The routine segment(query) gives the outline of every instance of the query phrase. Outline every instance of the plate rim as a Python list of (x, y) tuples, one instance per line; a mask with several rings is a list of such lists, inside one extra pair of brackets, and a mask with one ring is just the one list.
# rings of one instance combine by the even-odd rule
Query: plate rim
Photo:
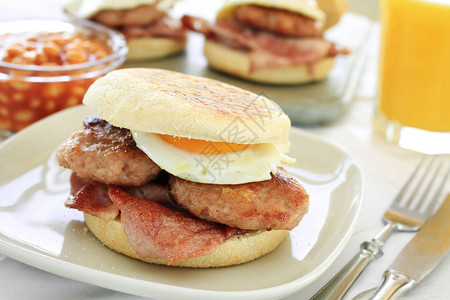
[[(157, 297), (157, 299), (172, 299), (173, 296), (183, 294), (185, 299), (223, 299), (256, 299), (276, 299), (294, 294), (315, 280), (327, 270), (345, 248), (354, 232), (359, 221), (365, 197), (365, 185), (364, 174), (359, 163), (341, 146), (298, 128), (292, 127), (290, 134), (297, 134), (331, 146), (343, 154), (356, 168), (360, 177), (359, 184), (360, 188), (355, 214), (343, 237), (334, 249), (314, 271), (293, 280), (271, 287), (241, 291), (222, 291), (178, 286), (171, 284), (136, 279), (95, 269), (75, 263), (58, 259), (49, 255), (45, 255), (38, 250), (33, 251), (14, 243), (10, 237), (0, 233), (0, 252), (13, 259), (39, 269), (56, 275), (101, 287), (108, 289), (112, 289), (110, 285), (105, 284), (102, 282), (117, 282), (122, 284), (114, 286), (114, 290), (139, 296), (150, 297)], [(88, 113), (88, 109), (81, 104), (61, 111), (39, 121), (15, 134), (0, 144), (0, 153), (6, 147), (17, 140), (47, 123), (51, 123), (56, 119), (83, 110)], [(89, 279), (101, 274), (108, 279), (104, 281), (92, 283)], [(132, 283), (137, 281), (145, 283), (146, 288), (138, 287), (132, 287)], [(24, 254), (31, 252), (38, 257), (38, 260)], [(152, 291), (152, 296), (145, 293), (148, 289)], [(88, 271), (89, 276), (84, 275), (83, 269)], [(60, 266), (71, 266), (71, 270)], [(132, 282), (129, 284), (123, 285), (124, 282)], [(21, 249), (15, 252), (14, 249)]]

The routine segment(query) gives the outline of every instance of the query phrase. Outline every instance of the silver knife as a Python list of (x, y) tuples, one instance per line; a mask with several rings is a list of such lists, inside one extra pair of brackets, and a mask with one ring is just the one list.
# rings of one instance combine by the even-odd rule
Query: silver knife
[(416, 283), (429, 274), (447, 253), (450, 247), (450, 193), (434, 216), (430, 218), (424, 226), (403, 249), (385, 272), (383, 280), (381, 284), (370, 297), (371, 300), (379, 300), (396, 299), (401, 295), (410, 290)]

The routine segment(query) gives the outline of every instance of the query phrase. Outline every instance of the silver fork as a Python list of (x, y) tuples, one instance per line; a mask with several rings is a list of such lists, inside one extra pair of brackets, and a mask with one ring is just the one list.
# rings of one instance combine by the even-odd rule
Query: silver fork
[(450, 170), (445, 156), (435, 155), (424, 156), (408, 180), (399, 192), (391, 205), (384, 215), (383, 220), (386, 225), (376, 237), (361, 244), (359, 253), (344, 267), (320, 290), (310, 300), (325, 299), (342, 299), (361, 273), (371, 261), (383, 255), (382, 249), (385, 242), (393, 231), (408, 232), (418, 231), (433, 213), (438, 203), (439, 196), (441, 193), (449, 176)]

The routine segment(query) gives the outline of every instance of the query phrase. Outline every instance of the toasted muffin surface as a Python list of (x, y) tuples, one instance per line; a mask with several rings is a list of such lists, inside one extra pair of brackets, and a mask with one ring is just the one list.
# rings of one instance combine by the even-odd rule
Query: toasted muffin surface
[(99, 79), (90, 87), (86, 94), (83, 102), (92, 109), (99, 116), (115, 126), (126, 128), (131, 130), (156, 133), (203, 140), (245, 144), (266, 143), (272, 143), (278, 145), (282, 148), (288, 145), (288, 134), (290, 127), (290, 120), (274, 102), (263, 96), (208, 78), (191, 76), (176, 72), (158, 69), (131, 68), (114, 71)]

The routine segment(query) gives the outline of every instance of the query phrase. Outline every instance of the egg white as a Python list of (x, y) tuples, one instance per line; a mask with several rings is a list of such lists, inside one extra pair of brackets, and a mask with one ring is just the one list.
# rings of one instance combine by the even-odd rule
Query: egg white
[(267, 180), (271, 178), (271, 173), (276, 171), (278, 167), (283, 163), (292, 163), (293, 159), (286, 156), (273, 144), (268, 143), (248, 145), (244, 150), (237, 152), (232, 152), (219, 154), (213, 143), (209, 144), (200, 154), (189, 152), (176, 147), (162, 139), (158, 135), (146, 132), (133, 132), (133, 137), (138, 147), (152, 159), (156, 164), (169, 173), (175, 176), (188, 180), (201, 183), (224, 184), (237, 184)]

